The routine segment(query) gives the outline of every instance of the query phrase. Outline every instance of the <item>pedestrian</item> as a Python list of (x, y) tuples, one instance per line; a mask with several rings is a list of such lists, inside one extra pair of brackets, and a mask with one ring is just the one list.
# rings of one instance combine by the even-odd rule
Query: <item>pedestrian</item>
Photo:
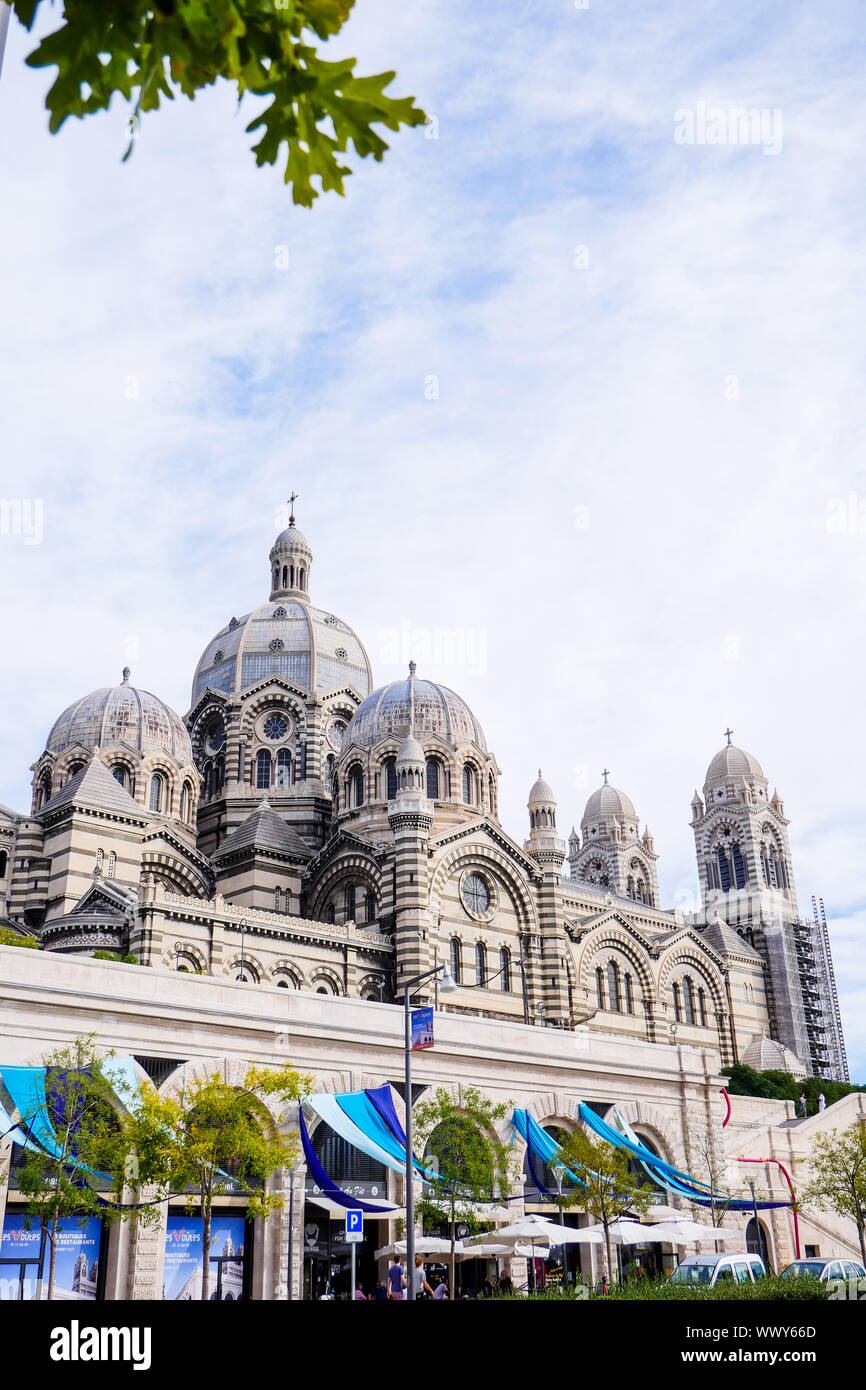
[(801, 1093), (800, 1102), (801, 1118), (807, 1118), (807, 1099), (805, 1093)]
[(386, 1301), (388, 1296), (387, 1290), (385, 1285), (381, 1280), (378, 1281), (374, 1292), (371, 1296), (371, 1301)]
[(823, 1093), (819, 1093), (818, 1098), (818, 1109), (819, 1113), (823, 1113), (826, 1107), (826, 1099)]
[(484, 1279), (479, 1292), (478, 1297), (488, 1299), (493, 1297), (495, 1292), (494, 1286), (489, 1276)]
[(362, 1286), (358, 1284), (356, 1289), (355, 1298), (357, 1300), (363, 1301), (367, 1301), (367, 1295), (364, 1294)]
[(437, 1286), (433, 1295), (434, 1301), (443, 1301), (447, 1299), (449, 1294), (449, 1287), (447, 1279), (443, 1279)]
[(513, 1284), (509, 1274), (504, 1274), (499, 1277), (497, 1288), (497, 1292), (502, 1295), (510, 1296), (513, 1295)]
[(416, 1301), (422, 1292), (426, 1292), (429, 1296), (433, 1297), (433, 1291), (426, 1279), (424, 1271), (422, 1257), (416, 1254), (415, 1261), (414, 1284), (415, 1297)]
[(394, 1300), (403, 1301), (407, 1280), (403, 1269), (401, 1257), (395, 1255), (393, 1262), (388, 1270), (388, 1297)]

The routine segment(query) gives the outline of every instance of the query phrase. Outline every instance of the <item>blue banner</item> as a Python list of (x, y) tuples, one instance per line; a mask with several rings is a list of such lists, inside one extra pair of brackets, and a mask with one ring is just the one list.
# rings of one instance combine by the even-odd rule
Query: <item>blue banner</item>
[(419, 1050), (434, 1047), (433, 1007), (426, 1007), (411, 1010), (411, 1051)]
[[(96, 1300), (102, 1223), (99, 1217), (93, 1215), (82, 1222), (74, 1218), (61, 1219), (57, 1225), (54, 1298), (58, 1300)], [(0, 1242), (0, 1259), (22, 1262), (39, 1261), (41, 1232), (38, 1219), (7, 1213)], [(13, 1263), (0, 1266), (0, 1299), (18, 1299), (22, 1290), (19, 1284), (20, 1266)], [(24, 1271), (23, 1295), (25, 1299), (35, 1299), (39, 1274), (38, 1263), (28, 1263)], [(47, 1298), (50, 1254), (50, 1240), (46, 1237), (43, 1270), (43, 1298)], [(24, 1225), (29, 1218), (30, 1230)]]
[[(173, 1301), (200, 1301), (202, 1296), (203, 1223), (199, 1216), (169, 1216), (167, 1224), (163, 1286), (163, 1299)], [(210, 1266), (210, 1300), (237, 1301), (243, 1297), (245, 1254), (245, 1220), (243, 1216), (226, 1216), (213, 1213), (211, 1223)]]

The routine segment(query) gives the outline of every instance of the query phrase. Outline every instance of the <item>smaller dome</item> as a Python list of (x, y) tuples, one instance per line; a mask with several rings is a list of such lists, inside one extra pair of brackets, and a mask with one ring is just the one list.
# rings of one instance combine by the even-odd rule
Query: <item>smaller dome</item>
[(755, 1034), (741, 1054), (740, 1062), (756, 1071), (777, 1070), (784, 1071), (797, 1078), (806, 1076), (806, 1069), (793, 1052), (780, 1042), (770, 1038), (765, 1034)]
[(556, 798), (550, 786), (543, 777), (540, 767), (538, 773), (538, 778), (529, 792), (528, 805), (531, 807), (537, 805), (547, 806), (556, 804)]
[(411, 731), (404, 740), (399, 749), (396, 760), (397, 768), (402, 765), (425, 766), (425, 752)]
[(114, 687), (96, 690), (69, 706), (56, 720), (48, 737), (46, 749), (57, 756), (71, 746), (80, 745), (89, 750), (96, 746), (106, 749), (123, 742), (141, 753), (164, 751), (182, 763), (193, 761), (188, 733), (178, 715), (157, 696), (129, 685), (129, 668), (124, 668), (122, 684)]
[(297, 527), (293, 518), (288, 528), (278, 535), (272, 548), (272, 553), (277, 552), (282, 553), (286, 551), (304, 551), (307, 555), (312, 556), (311, 548), (305, 536)]
[(747, 752), (729, 743), (713, 757), (706, 773), (705, 785), (728, 781), (734, 778), (765, 781), (763, 770), (757, 760)]
[(637, 825), (637, 814), (630, 798), (624, 792), (606, 783), (591, 794), (587, 802), (582, 822), (597, 820), (612, 816), (630, 821)]

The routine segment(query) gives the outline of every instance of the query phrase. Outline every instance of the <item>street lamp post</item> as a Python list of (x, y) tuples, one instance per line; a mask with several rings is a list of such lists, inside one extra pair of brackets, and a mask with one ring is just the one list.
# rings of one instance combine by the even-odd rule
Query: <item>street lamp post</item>
[(239, 925), (241, 937), (241, 972), (239, 977), (241, 982), (246, 982), (245, 967), (245, 935), (247, 928), (246, 919), (242, 919)]
[(405, 1173), (406, 1199), (407, 1299), (415, 1301), (415, 1293), (414, 1260), (415, 1262), (412, 1117), (411, 1053), (412, 1047), (410, 997), (413, 988), (424, 981), (438, 976), (441, 970), (442, 977), (439, 988), (442, 993), (455, 992), (458, 988), (451, 976), (447, 962), (406, 981), (404, 987), (404, 1043), (405, 1129), (406, 1150)]
[[(557, 1183), (560, 1225), (564, 1228), (564, 1209), (562, 1201), (562, 1186), (564, 1176), (567, 1170), (565, 1165), (561, 1163), (555, 1163), (551, 1169)], [(562, 1258), (565, 1284), (569, 1283), (568, 1246), (564, 1241), (562, 1248), (563, 1254)]]

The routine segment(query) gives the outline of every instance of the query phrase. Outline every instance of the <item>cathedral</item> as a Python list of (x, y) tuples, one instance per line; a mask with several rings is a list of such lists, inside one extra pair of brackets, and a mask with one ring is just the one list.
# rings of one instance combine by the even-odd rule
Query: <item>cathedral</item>
[(737, 1062), (846, 1080), (845, 1053), (826, 929), (799, 911), (784, 807), (755, 757), (728, 741), (712, 758), (690, 808), (702, 905), (693, 916), (661, 906), (654, 839), (627, 794), (604, 780), (588, 798), (578, 829), (562, 836), (555, 793), (541, 772), (528, 794), (526, 838), (518, 840), (499, 822), (498, 763), (477, 716), (459, 695), (410, 666), (404, 678), (376, 689), (365, 645), (346, 621), (311, 603), (313, 551), (292, 517), (269, 551), (268, 600), (229, 620), (206, 646), (193, 675), (189, 710), (182, 718), (123, 671), (121, 682), (75, 699), (57, 718), (34, 764), (30, 813), (0, 808), (0, 919), (8, 929), (40, 938), (45, 951), (92, 956), (98, 951), (133, 955), (139, 964), (270, 987), (391, 1003), (409, 978), (446, 962), (460, 990), (446, 1000), (448, 1013), (611, 1035), (647, 1044), (680, 1042), (718, 1050), (723, 1066)]

